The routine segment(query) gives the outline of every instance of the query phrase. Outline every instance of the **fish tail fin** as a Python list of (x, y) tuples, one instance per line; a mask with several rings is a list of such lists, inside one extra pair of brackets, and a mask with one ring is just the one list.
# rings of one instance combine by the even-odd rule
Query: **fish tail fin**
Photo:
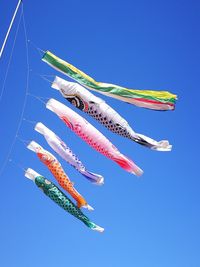
[(85, 205), (81, 207), (88, 209), (89, 211), (93, 211), (95, 209), (93, 207), (88, 204)]
[(133, 133), (135, 134), (131, 136), (131, 139), (140, 144), (153, 150), (160, 151), (171, 151), (172, 147), (167, 140), (157, 141), (144, 135), (136, 133)]
[(93, 211), (95, 209), (87, 203), (84, 199), (82, 199), (77, 202), (77, 206), (80, 210), (80, 208), (85, 208), (89, 210), (89, 211)]
[(122, 154), (118, 153), (120, 154), (116, 156), (118, 157), (113, 158), (114, 161), (124, 169), (129, 172), (132, 173), (137, 176), (141, 176), (143, 174), (143, 170), (138, 167), (132, 160)]
[(90, 221), (84, 223), (92, 230), (97, 231), (102, 233), (103, 231), (104, 233), (104, 228), (101, 227)]
[(103, 185), (104, 183), (104, 177), (98, 174), (90, 172), (87, 170), (85, 169), (80, 171), (82, 175), (84, 175), (88, 180), (97, 185)]

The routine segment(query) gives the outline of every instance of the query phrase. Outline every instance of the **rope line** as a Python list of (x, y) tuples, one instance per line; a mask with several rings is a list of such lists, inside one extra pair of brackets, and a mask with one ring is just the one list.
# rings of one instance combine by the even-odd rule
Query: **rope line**
[(44, 50), (43, 50), (37, 46), (36, 46), (34, 42), (32, 42), (29, 38), (28, 43), (29, 43), (37, 50), (41, 58), (45, 52)]
[(27, 168), (24, 168), (21, 164), (17, 163), (14, 161), (13, 160), (11, 157), (9, 160), (9, 162), (13, 164), (25, 172)]
[(20, 141), (26, 146), (30, 143), (30, 140), (25, 140), (20, 137), (17, 135), (16, 138)]
[(49, 79), (48, 78), (48, 77), (53, 78), (56, 76), (54, 75), (50, 75), (42, 74), (35, 72), (32, 70), (31, 70), (33, 75), (39, 76), (41, 78), (51, 84), (54, 82)]
[(19, 30), (19, 27), (21, 23), (22, 13), (23, 10), (22, 9), (20, 16), (17, 26), (16, 31), (14, 38), (13, 44), (11, 50), (11, 55), (10, 53), (8, 64), (6, 69), (5, 78), (4, 78), (2, 87), (0, 95), (0, 102), (1, 102), (5, 89), (8, 75), (10, 67), (10, 66), (12, 59), (13, 55), (16, 42)]
[(0, 57), (1, 59), (6, 43), (8, 38), (13, 24), (19, 8), (21, 3), (22, 3), (22, 0), (19, 0), (17, 6), (15, 10), (11, 21), (7, 32), (1, 48), (0, 51)]
[(32, 93), (28, 93), (28, 96), (30, 96), (36, 99), (42, 103), (46, 105), (46, 102), (41, 99), (48, 100), (50, 99), (45, 97), (41, 97), (31, 94)]
[(23, 25), (25, 41), (26, 53), (26, 54), (27, 74), (26, 79), (25, 96), (23, 102), (22, 110), (21, 113), (16, 131), (16, 132), (11, 144), (6, 157), (0, 169), (0, 176), (1, 176), (5, 169), (12, 153), (17, 137), (23, 120), (24, 113), (26, 106), (28, 93), (29, 85), (29, 78), (30, 72), (29, 59), (28, 42), (27, 35), (26, 24), (24, 15), (23, 2), (22, 4), (22, 11)]
[(31, 124), (35, 124), (34, 125), (38, 122), (35, 121), (24, 118), (23, 117), (23, 121), (27, 122)]
[[(52, 81), (47, 78), (46, 77), (50, 76), (51, 77), (51, 75), (39, 75), (44, 80), (51, 84), (54, 83)], [(45, 76), (47, 76), (45, 77)]]

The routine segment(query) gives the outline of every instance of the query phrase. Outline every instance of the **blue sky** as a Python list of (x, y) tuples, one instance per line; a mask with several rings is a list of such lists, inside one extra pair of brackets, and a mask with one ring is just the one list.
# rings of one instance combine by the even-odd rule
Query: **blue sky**
[[(199, 15), (200, 5), (198, 1), (132, 1), (128, 0), (112, 1), (39, 1), (24, 1), (24, 9), (28, 38), (43, 50), (50, 50), (100, 81), (118, 84), (131, 88), (169, 90), (177, 94), (179, 99), (174, 112), (156, 112), (135, 107), (110, 98), (102, 97), (122, 115), (127, 119), (134, 130), (159, 140), (168, 138), (173, 145), (172, 153), (162, 153), (151, 151), (110, 132), (91, 118), (76, 110), (104, 134), (125, 154), (132, 158), (144, 171), (143, 177), (139, 179), (121, 169), (114, 163), (90, 148), (72, 132), (51, 112), (46, 109), (44, 104), (31, 97), (27, 97), (27, 104), (25, 109), (24, 118), (34, 121), (41, 121), (54, 131), (71, 147), (90, 170), (102, 174), (105, 178), (105, 186), (96, 188), (58, 157), (66, 171), (78, 189), (95, 209), (93, 213), (85, 212), (92, 220), (105, 228), (105, 232), (101, 234), (91, 231), (56, 205), (38, 190), (32, 182), (25, 178), (23, 172), (16, 164), (26, 167), (31, 167), (51, 180), (55, 182), (53, 177), (39, 161), (34, 153), (26, 149), (23, 143), (17, 140), (10, 158), (13, 162), (9, 162), (1, 176), (1, 192), (0, 197), (1, 205), (0, 236), (1, 266), (8, 267), (80, 266), (143, 267), (200, 267), (200, 261), (200, 221), (199, 206), (200, 200), (199, 163), (199, 110), (200, 44)], [(0, 166), (2, 166), (16, 132), (25, 96), (26, 80), (26, 54), (23, 28), (21, 22), (0, 108), (0, 145), (1, 149)], [(46, 98), (53, 97), (69, 106), (57, 91), (51, 89), (49, 83), (41, 79), (37, 74), (56, 75), (64, 76), (58, 73), (41, 61), (38, 51), (29, 43), (30, 73), (29, 93)], [(4, 0), (0, 4), (0, 9), (2, 13), (0, 33), (0, 42), (2, 43), (11, 17), (17, 2), (8, 3)], [(0, 83), (2, 87), (20, 13), (20, 9), (0, 63)], [(18, 135), (25, 140), (34, 140), (50, 150), (42, 137), (33, 130), (34, 124), (23, 121)]]

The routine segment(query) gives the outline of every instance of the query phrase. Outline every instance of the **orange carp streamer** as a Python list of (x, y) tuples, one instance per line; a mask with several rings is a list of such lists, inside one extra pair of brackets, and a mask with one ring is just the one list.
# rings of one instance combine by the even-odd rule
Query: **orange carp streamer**
[(70, 180), (68, 176), (67, 176), (58, 160), (49, 152), (42, 148), (40, 145), (33, 141), (31, 141), (27, 147), (29, 149), (35, 152), (42, 163), (44, 163), (48, 168), (51, 172), (62, 188), (66, 190), (77, 202), (77, 205), (79, 208), (84, 207), (88, 209), (89, 210), (94, 210), (91, 206), (87, 204), (86, 200), (78, 193), (74, 187), (74, 185)]

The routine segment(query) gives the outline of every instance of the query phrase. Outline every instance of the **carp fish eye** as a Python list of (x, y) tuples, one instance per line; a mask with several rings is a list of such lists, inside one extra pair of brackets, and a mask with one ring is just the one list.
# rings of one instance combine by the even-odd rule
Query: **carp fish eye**
[(85, 108), (85, 104), (83, 100), (78, 96), (66, 96), (66, 99), (73, 105), (81, 110), (84, 110)]

